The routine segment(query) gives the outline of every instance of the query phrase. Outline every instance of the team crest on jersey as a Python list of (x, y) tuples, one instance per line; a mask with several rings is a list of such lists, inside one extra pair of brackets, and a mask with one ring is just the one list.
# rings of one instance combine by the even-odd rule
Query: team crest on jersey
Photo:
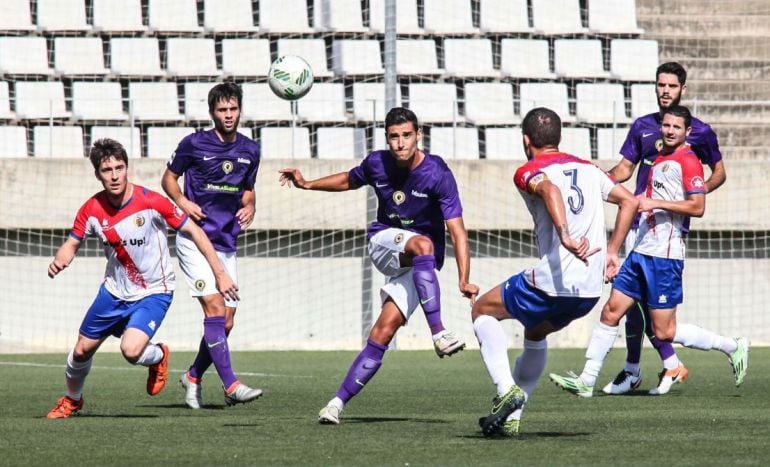
[(230, 174), (233, 170), (233, 164), (231, 161), (227, 160), (222, 163), (222, 170), (223, 170), (225, 174)]
[(406, 199), (406, 197), (405, 193), (399, 190), (394, 192), (392, 197), (394, 202), (398, 205), (402, 204)]
[(655, 143), (655, 147), (657, 151), (661, 151), (663, 148), (663, 141), (662, 139), (658, 139)]
[(137, 227), (141, 227), (145, 224), (145, 220), (143, 216), (137, 216), (134, 220), (134, 222)]
[(403, 241), (404, 235), (400, 233), (394, 237), (394, 243), (397, 244), (401, 243)]
[(195, 281), (195, 288), (199, 291), (203, 291), (206, 285), (205, 281), (200, 279)]

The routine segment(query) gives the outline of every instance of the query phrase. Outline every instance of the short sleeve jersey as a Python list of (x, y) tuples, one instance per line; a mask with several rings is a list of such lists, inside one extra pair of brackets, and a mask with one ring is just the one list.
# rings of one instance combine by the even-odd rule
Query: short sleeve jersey
[(349, 183), (356, 187), (371, 185), (378, 199), (377, 219), (370, 224), (368, 231), (369, 237), (387, 228), (400, 228), (424, 235), (432, 239), (437, 268), (440, 269), (443, 265), (445, 250), (445, 221), (462, 216), (462, 207), (455, 178), (443, 159), (438, 156), (426, 153), (422, 162), (413, 170), (398, 167), (394, 158), (388, 150), (381, 150), (370, 153), (360, 164), (349, 172)]
[[(703, 168), (699, 160), (688, 145), (669, 155), (660, 154), (651, 169), (645, 194), (647, 198), (674, 201), (685, 200), (689, 194), (705, 193)], [(685, 245), (683, 234), (689, 217), (660, 209), (642, 212), (637, 241), (633, 251), (656, 257), (676, 259), (685, 259)]]
[[(607, 199), (615, 183), (606, 173), (588, 161), (563, 153), (553, 153), (541, 155), (519, 167), (514, 176), (514, 181), (533, 219), (536, 239), (540, 260), (536, 266), (525, 271), (525, 277), (529, 284), (551, 296), (578, 297), (599, 297), (602, 292), (606, 259), (606, 237), (603, 202)], [(600, 251), (588, 258), (588, 266), (562, 246), (558, 233), (547, 210), (544, 200), (534, 193), (537, 185), (547, 179), (560, 189), (565, 208), (570, 237), (575, 238), (587, 237), (592, 247), (600, 247)]]
[(237, 247), (237, 237), (241, 231), (239, 222), (235, 215), (242, 206), (242, 198), (244, 190), (253, 190), (260, 161), (260, 151), (257, 143), (238, 132), (235, 142), (229, 143), (222, 142), (213, 129), (191, 134), (182, 139), (168, 163), (168, 168), (177, 175), (184, 175), (184, 192), (186, 197), (200, 206), (206, 216), (200, 225), (217, 251), (226, 252), (235, 252)]
[(175, 279), (174, 270), (171, 264), (167, 241), (167, 226), (177, 230), (186, 222), (187, 216), (165, 197), (144, 187), (133, 185), (133, 193), (129, 201), (119, 208), (112, 207), (103, 191), (98, 193), (84, 203), (77, 213), (71, 233), (72, 237), (81, 241), (89, 236), (97, 236), (102, 243), (107, 261), (104, 284), (110, 293), (122, 300), (135, 301), (152, 294), (174, 291)]
[[(661, 115), (656, 112), (639, 118), (632, 124), (625, 141), (620, 151), (621, 155), (635, 165), (639, 165), (636, 181), (635, 196), (644, 193), (646, 189), (650, 170), (662, 148), (661, 127)], [(711, 126), (696, 118), (692, 118), (691, 125), (692, 129), (687, 141), (701, 163), (712, 166), (723, 159), (722, 158), (717, 137)], [(637, 227), (641, 216), (637, 215), (634, 220), (632, 227)], [(689, 221), (684, 225), (686, 233), (689, 227)]]

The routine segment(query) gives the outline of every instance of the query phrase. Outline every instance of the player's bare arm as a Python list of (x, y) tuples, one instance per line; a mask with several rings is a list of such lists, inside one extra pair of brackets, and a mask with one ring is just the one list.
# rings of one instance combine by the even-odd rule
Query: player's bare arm
[(247, 229), (253, 221), (255, 213), (255, 196), (253, 188), (252, 190), (245, 190), (242, 197), (242, 207), (235, 214), (238, 219), (240, 226), (242, 230)]
[(688, 194), (685, 200), (673, 201), (646, 198), (642, 194), (637, 197), (640, 203), (638, 208), (639, 212), (648, 211), (654, 209), (661, 209), (676, 214), (684, 215), (692, 217), (702, 217), (705, 211), (705, 194), (701, 193), (696, 193), (692, 194)]
[(449, 231), (455, 253), (455, 257), (458, 270), (458, 277), (459, 289), (462, 295), (470, 300), (472, 306), (473, 305), (479, 292), (479, 287), (475, 284), (469, 282), (470, 266), (470, 252), (468, 244), (467, 232), (465, 228), (463, 218), (457, 217), (446, 221), (447, 230)]
[(607, 249), (607, 255), (605, 273), (605, 281), (612, 281), (616, 276), (619, 271), (620, 263), (618, 254), (621, 246), (630, 229), (632, 223), (639, 206), (639, 202), (632, 193), (618, 183), (610, 192), (608, 198), (608, 202), (618, 205), (619, 209), (615, 219), (615, 223), (613, 233), (608, 242)]
[(49, 265), (48, 270), (48, 277), (53, 278), (70, 265), (81, 245), (82, 242), (70, 236), (62, 245), (58, 250), (53, 260)]
[(714, 191), (722, 185), (723, 185), (726, 180), (726, 173), (724, 165), (724, 162), (721, 160), (714, 164), (709, 166), (711, 170), (711, 174), (704, 184), (705, 184), (706, 192), (710, 193)]
[(628, 160), (629, 159), (622, 158), (613, 168), (608, 171), (609, 175), (619, 182), (624, 182), (630, 179), (634, 172), (635, 168), (635, 164)]
[(293, 186), (304, 190), (327, 191), (345, 191), (358, 188), (357, 186), (352, 186), (349, 182), (347, 171), (325, 176), (318, 179), (309, 181), (304, 178), (300, 170), (296, 168), (285, 168), (279, 170), (280, 176), (279, 181), (282, 186)]
[(178, 180), (180, 176), (169, 169), (166, 169), (162, 177), (161, 184), (164, 191), (171, 200), (191, 218), (197, 223), (207, 216), (198, 205), (187, 198), (183, 193), (179, 185)]
[(238, 291), (238, 287), (226, 272), (208, 238), (204, 232), (198, 225), (193, 222), (186, 222), (179, 230), (189, 236), (206, 259), (214, 274), (216, 283), (217, 290), (228, 299), (235, 300), (239, 300)]

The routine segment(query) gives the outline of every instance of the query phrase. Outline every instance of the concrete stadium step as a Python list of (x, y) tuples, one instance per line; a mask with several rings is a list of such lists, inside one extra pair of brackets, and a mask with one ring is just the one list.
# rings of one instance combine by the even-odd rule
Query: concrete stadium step
[(770, 11), (768, 14), (746, 15), (709, 15), (695, 14), (667, 15), (662, 17), (658, 15), (637, 15), (638, 24), (647, 31), (669, 36), (684, 37), (703, 35), (710, 37), (767, 37), (770, 20)]
[(650, 31), (650, 34), (645, 34), (644, 38), (658, 40), (661, 58), (674, 58), (680, 60), (691, 58), (723, 58), (755, 60), (770, 60), (770, 36), (766, 37), (711, 37), (704, 35), (689, 37), (661, 35)]
[(685, 101), (695, 98), (702, 100), (765, 100), (770, 99), (770, 81), (740, 80), (733, 80), (721, 78), (714, 80), (704, 80), (700, 79), (700, 74), (697, 68), (693, 68), (688, 60), (683, 60), (682, 63), (688, 70), (689, 74), (687, 83), (688, 87), (688, 93)]
[(770, 3), (766, 0), (714, 0), (710, 1), (700, 0), (678, 0), (674, 2), (667, 0), (637, 0), (637, 14), (642, 15), (653, 14), (657, 15), (686, 14), (709, 15), (731, 15), (770, 14)]
[[(735, 146), (737, 147), (729, 146), (720, 146), (724, 158), (729, 165), (729, 161), (743, 160), (760, 161), (770, 161), (770, 149), (765, 146), (758, 146), (754, 147), (744, 146)], [(729, 177), (729, 167), (728, 170), (728, 179)]]
[[(766, 151), (770, 151), (767, 141), (770, 136), (770, 124), (765, 123), (750, 122), (746, 124), (729, 124), (713, 123), (712, 127), (719, 138), (720, 146), (729, 147), (764, 147)], [(704, 118), (706, 122), (710, 121)]]
[[(749, 101), (707, 101), (703, 103), (691, 100), (686, 103), (691, 109), (693, 113), (703, 120), (712, 124), (721, 123), (727, 123), (744, 124), (748, 122), (770, 122), (770, 101), (757, 102)], [(770, 133), (766, 133), (765, 137), (770, 137)]]
[[(770, 82), (770, 60), (735, 59), (731, 58), (708, 58), (704, 59), (696, 58), (689, 58), (685, 60), (681, 60), (682, 64), (687, 68), (688, 74), (701, 80), (731, 79), (735, 80), (762, 81)], [(661, 54), (661, 60), (674, 59), (667, 54)]]

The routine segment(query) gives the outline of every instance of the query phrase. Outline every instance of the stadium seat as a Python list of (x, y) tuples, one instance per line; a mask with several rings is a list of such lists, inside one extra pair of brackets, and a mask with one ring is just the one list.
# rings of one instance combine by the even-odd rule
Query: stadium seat
[(90, 130), (90, 135), (89, 148), (96, 141), (103, 138), (109, 138), (120, 142), (125, 148), (129, 158), (140, 158), (142, 153), (142, 148), (140, 131), (138, 127), (115, 126), (99, 126), (93, 125)]
[(66, 109), (64, 86), (61, 81), (16, 81), (15, 86), (15, 94), (16, 114), (19, 119), (31, 119), (68, 118), (72, 115)]
[(217, 63), (214, 39), (202, 38), (170, 38), (166, 40), (167, 64), (167, 73), (171, 76), (185, 77), (196, 76), (217, 76), (221, 74), (217, 67)]
[(198, 25), (198, 17), (197, 4), (196, 0), (149, 0), (148, 13), (150, 30), (157, 33), (170, 33), (189, 32), (194, 33), (203, 32), (203, 28)]
[(72, 85), (72, 113), (73, 117), (79, 120), (108, 120), (125, 121), (129, 118), (127, 114), (123, 109), (123, 104), (121, 84), (117, 82), (74, 82)]
[(465, 107), (465, 118), (468, 122), (478, 125), (506, 125), (519, 123), (520, 119), (514, 112), (514, 103), (513, 90), (510, 83), (469, 83), (464, 85)]
[(396, 62), (396, 70), (398, 75), (442, 75), (445, 70), (438, 68), (438, 60), (436, 50), (436, 43), (431, 39), (420, 40), (408, 39), (399, 39), (396, 43), (396, 54), (398, 58)]
[(602, 45), (600, 40), (573, 39), (558, 39), (554, 41), (554, 70), (557, 75), (564, 78), (609, 78), (609, 73), (604, 68), (604, 62), (602, 52)]
[(366, 136), (366, 131), (362, 128), (341, 128), (319, 127), (316, 132), (316, 154), (318, 159), (361, 159), (367, 155)]
[(275, 33), (280, 34), (289, 33), (306, 34), (314, 32), (309, 26), (308, 11), (306, 0), (260, 0), (259, 5), (259, 29), (261, 33)]
[(326, 46), (323, 39), (278, 39), (277, 46), (278, 56), (289, 55), (296, 55), (302, 57), (310, 65), (315, 77), (332, 77), (333, 73), (328, 69), (326, 55)]
[(480, 30), (484, 33), (531, 33), (532, 29), (529, 24), (529, 18), (527, 0), (480, 0)]
[(446, 39), (444, 42), (444, 65), (445, 73), (450, 76), (461, 77), (475, 77), (496, 78), (500, 78), (500, 72), (494, 69), (492, 53), (492, 42), (488, 39)]
[(600, 2), (594, 1), (588, 3), (588, 23), (590, 32), (598, 34), (643, 34), (645, 31), (637, 26), (636, 10), (636, 0), (604, 0)]
[(523, 117), (530, 110), (536, 107), (548, 107), (557, 113), (563, 122), (572, 122), (576, 120), (569, 112), (569, 108), (567, 87), (566, 83), (522, 83), (520, 86), (520, 115)]
[(419, 120), (424, 122), (441, 123), (462, 122), (463, 120), (459, 113), (457, 105), (457, 94), (455, 85), (450, 83), (410, 83), (408, 87), (409, 95), (409, 103), (408, 107), (415, 112)]
[(226, 75), (231, 75), (239, 77), (250, 76), (258, 76), (263, 77), (268, 75), (269, 69), (271, 64), (270, 41), (267, 39), (223, 39), (221, 43), (222, 49), (222, 73)]
[(517, 127), (490, 127), (485, 129), (485, 155), (486, 159), (495, 160), (521, 160), (523, 161), (527, 159), (524, 153), (522, 143), (522, 135), (521, 128)]
[(243, 102), (241, 116), (242, 121), (290, 121), (293, 119), (291, 109), (291, 103), (276, 96), (269, 87), (267, 83), (245, 83), (242, 85), (243, 93)]
[(619, 160), (620, 156), (620, 150), (625, 140), (625, 138), (628, 132), (628, 128), (620, 127), (613, 128), (597, 128), (597, 155), (598, 159), (607, 160)]
[(588, 123), (608, 123), (621, 124), (630, 123), (630, 119), (626, 116), (625, 107), (625, 101), (623, 85), (615, 83), (580, 83), (576, 85), (576, 116), (578, 121)]
[(128, 97), (129, 95), (131, 117), (137, 120), (154, 121), (177, 121), (182, 120), (183, 116), (179, 113), (179, 103), (176, 83), (172, 82), (130, 82), (128, 86)]
[(3, 3), (3, 13), (0, 17), (0, 30), (5, 31), (32, 31), (36, 29), (32, 22), (32, 18), (29, 0), (5, 0)]
[(203, 6), (204, 10), (204, 29), (209, 32), (216, 33), (244, 33), (257, 32), (258, 28), (254, 24), (254, 13), (251, 0), (204, 0)]
[(31, 75), (52, 75), (53, 71), (49, 66), (46, 39), (42, 37), (0, 37), (0, 74), (6, 75), (10, 74)]
[(158, 39), (154, 37), (148, 37), (144, 38), (110, 38), (110, 51), (111, 69), (114, 74), (126, 76), (141, 76), (154, 77), (166, 75), (160, 65), (160, 56)]
[(91, 26), (86, 21), (86, 4), (85, 0), (37, 0), (37, 24), (38, 30), (48, 32), (52, 31), (65, 32), (85, 32), (91, 30)]
[(23, 126), (0, 126), (0, 158), (11, 158), (28, 157), (27, 136), (27, 128)]
[(6, 81), (0, 81), (0, 120), (16, 120), (16, 114), (11, 110), (10, 101), (9, 83)]
[(532, 0), (532, 6), (533, 28), (537, 33), (549, 35), (572, 34), (583, 34), (588, 31), (582, 24), (579, 0)]
[(376, 40), (361, 40), (344, 39), (332, 41), (332, 69), (335, 75), (344, 77), (353, 76), (376, 75), (382, 75), (384, 71), (382, 63), (380, 47), (380, 41)]
[(184, 84), (184, 116), (186, 120), (195, 121), (207, 121), (211, 120), (208, 108), (208, 94), (211, 89), (216, 83), (206, 82), (188, 82)]
[[(293, 129), (288, 127), (265, 127), (260, 130), (260, 137), (259, 137), (261, 156), (266, 159), (279, 159), (283, 158), (298, 159), (311, 159), (309, 128), (303, 127), (297, 127)], [(293, 136), (293, 145), (292, 142), (292, 134)]]
[(656, 79), (655, 72), (658, 66), (658, 42), (654, 40), (628, 39), (612, 39), (610, 47), (610, 70), (613, 77), (620, 80), (627, 81), (646, 81), (651, 82)]
[(147, 144), (147, 158), (168, 159), (175, 152), (180, 141), (186, 136), (195, 132), (195, 128), (181, 127), (149, 127), (146, 132)]
[(297, 112), (300, 119), (311, 122), (343, 122), (347, 120), (345, 104), (345, 91), (343, 83), (315, 83), (307, 95), (297, 101)]
[(85, 154), (83, 138), (83, 130), (81, 126), (35, 126), (33, 129), (33, 153), (34, 157), (53, 158), (84, 158)]
[(479, 34), (479, 30), (473, 26), (471, 0), (424, 0), (424, 7), (423, 14), (425, 31), (432, 34)]
[(479, 159), (479, 149), (478, 130), (475, 128), (455, 127), (432, 127), (429, 131), (429, 153), (440, 156), (446, 160), (459, 159)]
[(652, 84), (631, 84), (631, 118), (635, 119), (651, 113), (659, 112), (659, 108), (657, 102), (656, 85)]
[(369, 29), (363, 26), (363, 20), (361, 4), (361, 0), (313, 0), (313, 6), (314, 24), (316, 32), (359, 33), (367, 32)]
[[(353, 117), (355, 121), (376, 122), (380, 122), (384, 121), (386, 114), (385, 98), (385, 87), (384, 83), (361, 82), (356, 82), (352, 84), (353, 98)], [(400, 86), (396, 86), (396, 92), (397, 96), (396, 101), (396, 106), (400, 106), (402, 101), (401, 97)]]
[[(397, 34), (420, 35), (425, 34), (425, 30), (418, 25), (417, 4), (417, 0), (396, 0), (396, 19), (397, 23), (396, 28)], [(384, 34), (385, 30), (385, 18), (384, 14), (385, 4), (385, 0), (370, 0), (369, 16), (370, 28), (372, 32), (379, 34)]]
[(550, 68), (549, 45), (547, 40), (524, 39), (502, 39), (501, 44), (501, 73), (506, 76), (513, 78), (527, 78), (546, 79), (551, 80), (557, 78)]
[(148, 30), (147, 26), (143, 24), (142, 17), (142, 13), (141, 0), (93, 0), (93, 29), (96, 31), (102, 31), (112, 33), (143, 32)]
[(561, 140), (559, 147), (560, 151), (584, 159), (591, 160), (591, 149), (590, 132), (589, 128), (580, 128), (566, 127), (562, 129)]
[(105, 68), (103, 47), (103, 43), (101, 39), (97, 37), (58, 37), (54, 39), (54, 50), (55, 54), (54, 67), (57, 73), (69, 76), (82, 75), (105, 75), (109, 73), (109, 69)]

